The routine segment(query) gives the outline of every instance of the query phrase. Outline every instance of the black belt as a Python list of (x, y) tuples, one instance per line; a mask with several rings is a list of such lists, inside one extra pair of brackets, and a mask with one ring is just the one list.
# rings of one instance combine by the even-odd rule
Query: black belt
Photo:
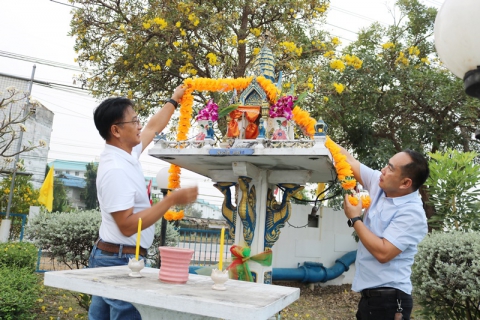
[[(107, 242), (105, 242), (99, 238), (95, 243), (98, 249), (108, 252), (113, 253), (119, 253), (120, 249), (120, 246), (121, 245)], [(123, 245), (122, 252), (122, 254), (136, 254), (136, 248), (135, 246)], [(141, 247), (140, 247), (139, 251), (139, 255), (146, 256), (147, 254), (147, 250)]]
[(395, 296), (398, 294), (408, 295), (407, 294), (400, 290), (394, 288), (384, 287), (379, 287), (381, 288), (365, 289), (361, 291), (361, 296), (364, 298), (376, 297), (385, 296)]

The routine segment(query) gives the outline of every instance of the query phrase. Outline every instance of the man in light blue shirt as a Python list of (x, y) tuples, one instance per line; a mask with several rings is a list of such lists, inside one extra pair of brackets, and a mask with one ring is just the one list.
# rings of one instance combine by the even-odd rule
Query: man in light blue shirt
[(410, 150), (405, 150), (393, 156), (381, 171), (373, 170), (362, 164), (350, 155), (345, 149), (341, 148), (343, 154), (347, 156), (347, 161), (351, 166), (355, 179), (368, 190), (371, 198), (370, 207), (365, 211), (363, 221), (361, 217), (361, 202), (356, 206), (351, 205), (346, 197), (344, 203), (344, 208), (348, 221), (348, 225), (354, 228), (360, 239), (357, 252), (356, 271), (352, 286), (352, 290), (363, 293), (356, 316), (360, 320), (371, 319), (409, 319), (413, 307), (412, 286), (410, 278), (418, 243), (424, 238), (428, 231), (426, 216), (418, 190), (428, 177), (429, 173), (428, 163), (424, 156), (417, 152)]

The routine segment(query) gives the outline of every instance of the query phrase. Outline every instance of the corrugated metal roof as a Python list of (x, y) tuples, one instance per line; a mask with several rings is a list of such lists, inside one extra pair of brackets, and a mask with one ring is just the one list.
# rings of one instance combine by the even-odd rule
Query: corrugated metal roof
[(55, 177), (60, 179), (65, 186), (69, 187), (73, 187), (80, 188), (82, 189), (86, 187), (86, 183), (85, 179), (75, 176), (67, 174), (62, 174), (55, 176)]
[(89, 162), (76, 161), (66, 160), (55, 160), (47, 164), (50, 168), (53, 164), (55, 170), (59, 171), (63, 170), (80, 171), (86, 171), (86, 166)]

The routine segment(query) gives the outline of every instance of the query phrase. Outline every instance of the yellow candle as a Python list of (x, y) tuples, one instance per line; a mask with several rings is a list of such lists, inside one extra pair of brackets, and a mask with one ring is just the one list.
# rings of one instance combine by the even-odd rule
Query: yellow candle
[(222, 271), (223, 263), (223, 259), (224, 243), (224, 239), (225, 229), (226, 228), (222, 227), (220, 241), (220, 247), (219, 264), (219, 270)]
[(139, 218), (138, 223), (137, 239), (136, 242), (136, 250), (135, 257), (138, 262), (139, 253), (141, 238), (141, 228), (142, 222), (141, 218)]

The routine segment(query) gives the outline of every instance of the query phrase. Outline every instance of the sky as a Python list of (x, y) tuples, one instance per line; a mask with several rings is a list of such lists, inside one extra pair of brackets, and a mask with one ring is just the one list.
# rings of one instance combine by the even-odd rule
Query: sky
[[(66, 0), (0, 0), (0, 73), (27, 78), (31, 77), (33, 65), (36, 64), (35, 79), (48, 82), (73, 86), (73, 77), (80, 72), (75, 70), (74, 38), (67, 36), (70, 30), (71, 8)], [(100, 102), (87, 94), (49, 88), (33, 84), (32, 97), (38, 100), (55, 114), (48, 156), (48, 162), (58, 159), (90, 162), (97, 161), (104, 144), (93, 123), (93, 110)], [(394, 0), (331, 0), (327, 18), (327, 23), (323, 28), (339, 38), (345, 44), (355, 40), (360, 29), (368, 26), (376, 21), (385, 26), (391, 24), (393, 20), (392, 11)], [(200, 197), (213, 204), (220, 205), (223, 197), (219, 191), (213, 187), (213, 183), (207, 178), (182, 169), (182, 185), (198, 184), (200, 188)], [(156, 176), (157, 171), (170, 164), (152, 157), (146, 151), (140, 156), (145, 176)], [(439, 8), (444, 0), (421, 0), (426, 5)], [(63, 67), (53, 67), (39, 61), (53, 62)]]

